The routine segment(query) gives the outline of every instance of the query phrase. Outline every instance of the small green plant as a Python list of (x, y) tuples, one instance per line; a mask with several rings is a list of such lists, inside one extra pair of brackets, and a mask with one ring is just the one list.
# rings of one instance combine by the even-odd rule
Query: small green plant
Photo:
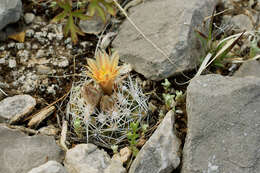
[(113, 152), (113, 154), (117, 154), (118, 152), (118, 145), (112, 145), (111, 148)]
[(130, 147), (133, 153), (133, 157), (134, 156), (136, 157), (139, 151), (139, 149), (137, 147), (138, 142), (139, 134), (138, 135), (139, 122), (131, 122), (130, 126), (130, 130), (127, 134), (128, 142), (129, 140)]
[(84, 20), (90, 19), (90, 17), (85, 15), (84, 12), (85, 12), (84, 9), (77, 10), (73, 11), (72, 5), (72, 1), (70, 0), (56, 0), (57, 5), (64, 10), (62, 12), (52, 19), (52, 22), (58, 22), (63, 20), (66, 18), (67, 18), (67, 22), (64, 28), (64, 33), (66, 37), (69, 33), (70, 33), (73, 43), (76, 44), (78, 40), (78, 34), (83, 36), (85, 34), (76, 26), (75, 22), (75, 18), (78, 18)]
[(165, 91), (168, 91), (171, 85), (171, 84), (168, 79), (165, 79), (163, 83), (160, 84), (163, 86), (163, 87)]
[(174, 99), (175, 97), (176, 96), (171, 94), (165, 93), (162, 94), (166, 107), (167, 110), (172, 110), (170, 109), (175, 110), (176, 103)]
[(83, 136), (82, 132), (83, 130), (82, 126), (81, 121), (79, 118), (75, 118), (73, 122), (73, 127), (75, 132), (79, 138), (82, 138)]
[(182, 91), (180, 91), (176, 90), (176, 92), (175, 101), (179, 103), (183, 101), (184, 97), (184, 95)]
[[(66, 36), (70, 33), (73, 43), (76, 44), (78, 40), (78, 36), (76, 35), (82, 35), (83, 37), (84, 33), (77, 27), (76, 22), (75, 22), (77, 18), (83, 20), (89, 20), (96, 14), (101, 17), (101, 18), (105, 23), (107, 19), (107, 17), (106, 19), (107, 14), (115, 15), (116, 13), (116, 9), (113, 3), (113, 1), (109, 2), (105, 0), (87, 0), (88, 4), (87, 12), (87, 16), (85, 13), (86, 13), (86, 9), (84, 7), (83, 2), (79, 1), (77, 2), (81, 8), (79, 9), (73, 10), (73, 4), (72, 0), (55, 0), (55, 1), (58, 6), (59, 7), (63, 9), (63, 11), (51, 20), (53, 21), (51, 22), (58, 22), (63, 20), (67, 17), (67, 22), (64, 28), (64, 35)], [(53, 4), (52, 2), (52, 6), (55, 6), (54, 2)]]
[(260, 40), (256, 39), (253, 39), (250, 43), (250, 47), (249, 58), (253, 58), (258, 55), (260, 54), (260, 45), (258, 45), (258, 42), (260, 42)]
[(221, 68), (225, 66), (225, 60), (229, 58), (232, 58), (238, 55), (236, 54), (231, 53), (231, 51), (233, 48), (243, 36), (243, 32), (239, 37), (227, 39), (225, 37), (219, 40), (217, 40), (213, 33), (213, 23), (215, 14), (215, 10), (214, 10), (210, 20), (209, 24), (207, 28), (208, 30), (208, 34), (204, 34), (204, 33), (198, 30), (194, 30), (196, 35), (199, 39), (203, 48), (204, 52), (203, 58), (201, 60), (201, 64), (207, 57), (209, 62), (210, 58), (211, 59), (214, 65)]
[(89, 1), (88, 10), (88, 15), (92, 17), (93, 16), (96, 14), (101, 17), (101, 18), (105, 23), (107, 18), (107, 13), (113, 16), (115, 16), (116, 12), (116, 8), (114, 4), (113, 0), (87, 0)]

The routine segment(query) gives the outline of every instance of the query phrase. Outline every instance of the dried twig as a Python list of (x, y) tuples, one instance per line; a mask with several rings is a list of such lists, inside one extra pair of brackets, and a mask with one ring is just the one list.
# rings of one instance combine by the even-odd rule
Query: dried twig
[(68, 122), (65, 120), (64, 119), (62, 126), (62, 130), (61, 132), (60, 143), (61, 146), (66, 152), (68, 149), (65, 143), (66, 142), (66, 138), (68, 127)]
[(23, 126), (14, 125), (6, 124), (6, 126), (12, 129), (17, 129), (21, 131), (25, 132), (29, 134), (34, 134), (34, 135), (39, 133), (39, 131), (28, 128), (27, 128)]
[(3, 91), (0, 87), (0, 92), (2, 92), (5, 96), (9, 96)]

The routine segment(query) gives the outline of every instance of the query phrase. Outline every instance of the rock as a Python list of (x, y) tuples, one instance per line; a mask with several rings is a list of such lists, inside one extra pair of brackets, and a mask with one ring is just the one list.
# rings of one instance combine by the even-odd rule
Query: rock
[(35, 31), (31, 29), (27, 29), (29, 30), (26, 30), (26, 37), (29, 37), (30, 38), (34, 36), (35, 32)]
[(0, 64), (5, 64), (6, 61), (5, 58), (0, 58)]
[(17, 22), (19, 20), (22, 13), (22, 4), (21, 0), (1, 0), (0, 3), (0, 30), (2, 30), (6, 25)]
[(16, 48), (19, 50), (24, 49), (24, 43), (16, 43)]
[(68, 66), (69, 64), (69, 62), (67, 58), (62, 56), (57, 60), (58, 61), (53, 64), (56, 65), (59, 67), (63, 68)]
[(260, 61), (255, 60), (253, 61), (244, 62), (241, 66), (237, 72), (235, 72), (234, 76), (238, 77), (253, 76), (260, 77)]
[(179, 166), (180, 162), (179, 149), (181, 142), (175, 135), (174, 122), (174, 111), (169, 111), (157, 129), (150, 138), (145, 144), (139, 152), (137, 156), (132, 164), (130, 168), (129, 173), (170, 173)]
[(52, 71), (53, 70), (49, 67), (45, 65), (38, 65), (36, 66), (37, 74), (43, 75), (50, 74)]
[(55, 106), (50, 106), (52, 107), (48, 107), (48, 108), (41, 111), (32, 117), (33, 118), (29, 121), (28, 126), (31, 127), (36, 127), (45, 119), (49, 116), (56, 110)]
[(255, 173), (260, 172), (260, 97), (260, 78), (252, 77), (251, 76), (242, 78), (230, 77), (224, 77), (217, 75), (204, 75), (191, 80), (187, 90), (187, 104), (188, 126), (188, 130), (183, 152), (183, 160), (182, 173), (196, 173), (200, 172), (215, 173)]
[[(145, 34), (152, 41), (165, 52), (166, 56), (161, 53), (143, 38), (139, 32), (130, 24), (128, 20), (124, 21), (120, 28), (119, 33), (113, 43), (113, 47), (119, 51), (120, 58), (125, 62), (132, 64), (135, 71), (142, 74), (147, 78), (154, 80), (160, 80), (179, 73), (186, 70), (193, 69), (197, 63), (202, 51), (199, 48), (198, 40), (195, 36), (194, 32), (194, 28), (199, 28), (202, 24), (204, 17), (209, 16), (212, 12), (217, 1), (211, 0), (194, 0), (190, 1), (168, 0), (161, 1), (161, 0), (152, 0), (146, 1), (140, 5), (131, 8), (129, 16), (135, 23)], [(170, 59), (173, 63), (173, 64), (168, 60)]]
[(55, 160), (61, 163), (62, 155), (62, 151), (57, 145), (53, 137), (44, 136), (40, 135), (34, 136), (29, 136), (17, 130), (10, 129), (3, 125), (0, 125), (0, 173), (26, 173), (32, 169), (43, 164), (48, 160)]
[(27, 173), (68, 173), (66, 169), (59, 163), (55, 161), (48, 161), (48, 162), (36, 168), (34, 168), (30, 171)]
[(57, 135), (60, 131), (61, 130), (57, 128), (53, 125), (48, 125), (50, 126), (40, 128), (39, 131), (40, 133), (44, 135), (53, 136)]
[(9, 59), (9, 68), (15, 68), (16, 66), (16, 60), (14, 59)]
[(77, 145), (73, 148), (67, 151), (65, 158), (64, 164), (70, 173), (103, 173), (104, 171), (109, 165), (111, 161), (109, 156), (105, 151), (101, 150), (98, 149), (96, 145), (90, 144), (80, 144), (78, 145)]
[(93, 16), (91, 20), (80, 20), (79, 25), (80, 29), (85, 33), (90, 34), (94, 34), (96, 35), (103, 31), (103, 30), (105, 26), (105, 24), (99, 16)]
[(130, 158), (132, 154), (132, 151), (127, 147), (125, 147), (121, 149), (120, 152), (120, 159), (122, 163), (126, 163)]
[(223, 17), (223, 22), (227, 24), (230, 24), (234, 27), (232, 28), (238, 31), (251, 30), (254, 28), (253, 24), (248, 16), (247, 16), (243, 14), (238, 14), (240, 15), (231, 16), (227, 16), (227, 15)]
[(38, 50), (35, 56), (36, 58), (40, 58), (45, 57), (45, 51), (41, 49), (39, 50)]
[(29, 95), (17, 95), (15, 96), (6, 98), (0, 102), (0, 122), (7, 121), (5, 120), (10, 120), (10, 123), (15, 123), (26, 116), (27, 115), (33, 110), (36, 104), (36, 100), (32, 97)]
[(35, 19), (35, 15), (32, 13), (27, 13), (24, 15), (25, 23), (27, 24), (31, 24), (34, 20)]
[(123, 167), (123, 163), (120, 161), (116, 159), (113, 159), (112, 157), (110, 165), (104, 170), (104, 173), (126, 173), (126, 169)]

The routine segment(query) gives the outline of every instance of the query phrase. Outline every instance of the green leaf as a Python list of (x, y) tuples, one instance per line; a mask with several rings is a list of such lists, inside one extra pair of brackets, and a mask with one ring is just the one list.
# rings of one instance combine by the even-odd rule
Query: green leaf
[(212, 34), (213, 28), (213, 24), (214, 18), (216, 7), (214, 7), (214, 9), (212, 13), (209, 25), (208, 41), (212, 41), (213, 37), (213, 32)]
[(249, 56), (251, 58), (255, 57), (257, 54), (260, 54), (260, 47), (259, 49), (257, 40), (255, 40), (251, 42)]
[(90, 16), (94, 16), (95, 12), (95, 8), (96, 4), (92, 2), (92, 4), (91, 2), (88, 6), (88, 11), (87, 9), (88, 12), (89, 17)]
[(91, 17), (84, 14), (80, 11), (74, 11), (70, 14), (74, 17), (76, 17), (81, 19), (82, 20), (89, 20)]
[(108, 2), (104, 0), (89, 0), (88, 11), (88, 15), (90, 16), (94, 16), (94, 14), (96, 14), (101, 17), (101, 18), (105, 23), (106, 21), (106, 17), (107, 13), (113, 15), (117, 14), (116, 13), (116, 9), (115, 6), (113, 2)]
[(106, 15), (104, 9), (101, 7), (97, 6), (96, 9), (98, 13), (98, 14), (105, 23), (106, 20)]
[(64, 11), (62, 12), (56, 16), (51, 20), (51, 23), (53, 23), (63, 20), (67, 15), (68, 14)]
[(110, 4), (105, 4), (106, 10), (107, 12), (113, 16), (117, 15), (116, 14), (116, 8), (115, 8)]

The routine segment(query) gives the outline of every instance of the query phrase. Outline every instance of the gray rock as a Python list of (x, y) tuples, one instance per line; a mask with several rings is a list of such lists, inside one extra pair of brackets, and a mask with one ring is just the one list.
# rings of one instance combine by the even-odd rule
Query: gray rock
[(61, 130), (57, 128), (53, 125), (48, 125), (50, 126), (43, 127), (39, 129), (39, 132), (42, 134), (50, 136), (54, 136), (58, 134), (60, 131)]
[(15, 59), (9, 59), (9, 64), (8, 62), (9, 66), (8, 64), (9, 68), (15, 68), (17, 64)]
[(65, 158), (64, 164), (67, 169), (70, 173), (103, 173), (105, 169), (109, 166), (110, 162), (110, 158), (106, 152), (102, 150), (99, 150), (96, 145), (90, 144), (80, 144), (75, 147), (67, 151)]
[(144, 33), (151, 40), (160, 48), (165, 52), (166, 56), (163, 55), (142, 37), (140, 33), (132, 26), (128, 20), (125, 20), (121, 27), (118, 35), (112, 44), (119, 52), (121, 60), (122, 60), (133, 65), (134, 70), (142, 74), (147, 78), (154, 80), (160, 80), (179, 73), (186, 70), (193, 69), (197, 63), (198, 59), (201, 55), (201, 51), (199, 48), (199, 43), (194, 33), (194, 28), (199, 28), (201, 25), (204, 18), (212, 13), (216, 1), (212, 0), (194, 0), (190, 1), (170, 0), (149, 0), (135, 7), (131, 8), (129, 16)]
[(30, 29), (26, 30), (26, 32), (25, 34), (27, 35), (25, 36), (30, 38), (34, 36), (35, 32), (34, 30)]
[(14, 48), (15, 47), (15, 43), (13, 42), (9, 43), (8, 43), (7, 47), (10, 48)]
[(38, 65), (36, 66), (37, 74), (39, 74), (44, 75), (45, 73), (45, 75), (51, 73), (52, 71), (53, 70), (49, 67), (45, 65)]
[(174, 111), (168, 112), (163, 120), (157, 129), (150, 138), (145, 144), (140, 151), (132, 164), (130, 168), (129, 173), (170, 173), (179, 166), (180, 162), (179, 152), (179, 148), (181, 144), (180, 140), (176, 137), (175, 133), (174, 124)]
[(0, 102), (0, 122), (10, 120), (10, 123), (14, 123), (18, 121), (30, 113), (34, 108), (36, 104), (36, 100), (32, 97), (29, 95), (17, 95), (15, 96), (6, 98)]
[(19, 20), (22, 13), (22, 4), (21, 0), (1, 0), (0, 3), (0, 30), (1, 30), (7, 25), (11, 23), (14, 23), (18, 21)]
[(19, 50), (24, 49), (24, 43), (16, 43), (16, 48)]
[(36, 54), (35, 56), (36, 58), (40, 58), (45, 57), (45, 51), (41, 49), (39, 49)]
[(224, 16), (223, 18), (223, 22), (227, 24), (231, 24), (235, 30), (239, 31), (248, 30), (252, 30), (254, 26), (249, 17), (243, 14), (238, 14), (240, 15), (230, 16)]
[(35, 136), (29, 136), (17, 130), (10, 129), (3, 125), (0, 125), (0, 173), (26, 173), (32, 169), (43, 164), (48, 160), (55, 160), (61, 163), (62, 155), (62, 151), (57, 145), (54, 138), (52, 137), (39, 135)]
[(67, 58), (63, 56), (62, 56), (57, 60), (58, 61), (52, 64), (59, 66), (57, 67), (67, 67), (69, 64), (69, 62)]
[(217, 75), (206, 75), (191, 80), (187, 90), (187, 103), (188, 125), (188, 130), (184, 148), (182, 173), (238, 173), (256, 173), (260, 172), (260, 97), (260, 78), (252, 77), (251, 76), (242, 78), (230, 77), (224, 77)]
[(35, 18), (35, 15), (32, 13), (27, 13), (24, 15), (25, 23), (28, 24), (29, 24), (33, 22)]
[(27, 173), (68, 173), (66, 169), (59, 163), (55, 161), (48, 161), (48, 162), (36, 168), (34, 168), (30, 171)]
[(237, 72), (235, 72), (234, 76), (238, 77), (253, 76), (260, 77), (260, 61), (255, 60), (253, 61), (244, 62), (241, 66)]
[(104, 170), (104, 173), (126, 173), (126, 169), (123, 167), (123, 163), (120, 161), (113, 158), (112, 157), (110, 165)]
[(90, 34), (96, 34), (96, 35), (100, 33), (104, 29), (105, 25), (105, 24), (100, 17), (96, 16), (95, 16), (90, 20), (80, 20), (79, 26), (81, 30), (85, 33)]

